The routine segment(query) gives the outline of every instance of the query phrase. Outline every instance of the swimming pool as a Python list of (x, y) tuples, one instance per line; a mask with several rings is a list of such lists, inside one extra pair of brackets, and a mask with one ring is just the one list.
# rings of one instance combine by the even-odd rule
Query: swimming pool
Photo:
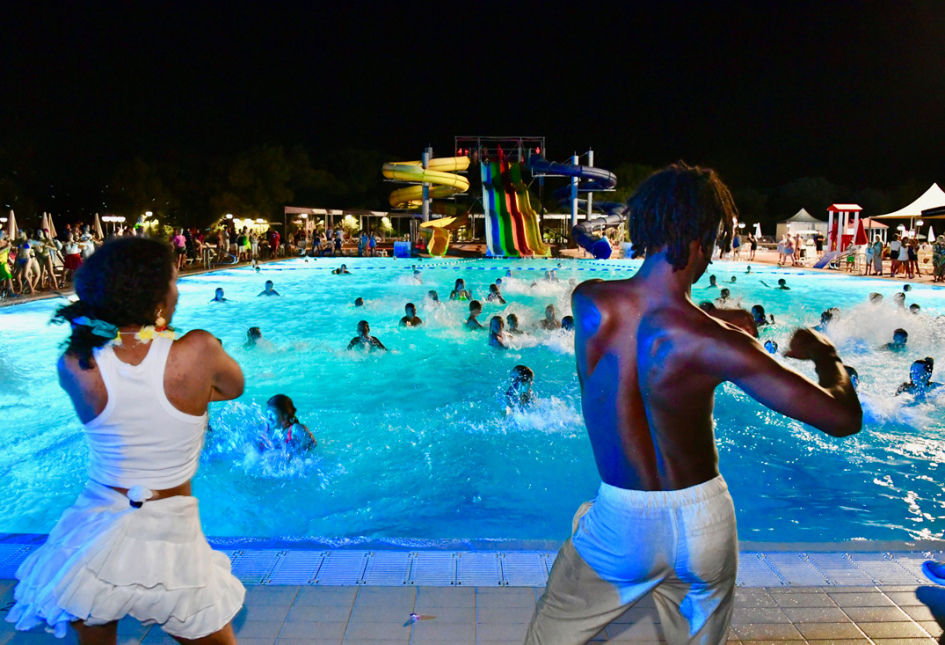
[[(206, 533), (214, 536), (317, 537), (357, 543), (360, 538), (432, 541), (468, 538), (563, 540), (578, 504), (594, 496), (598, 480), (582, 421), (571, 334), (533, 330), (506, 354), (487, 348), (486, 333), (462, 330), (468, 303), (444, 301), (459, 276), (484, 303), (483, 324), (494, 314), (517, 313), (523, 329), (533, 328), (547, 304), (555, 304), (561, 316), (570, 313), (568, 280), (625, 278), (640, 265), (638, 261), (562, 261), (557, 284), (539, 280), (557, 261), (422, 261), (422, 285), (413, 281), (407, 260), (347, 260), (351, 276), (329, 275), (340, 259), (266, 264), (260, 273), (244, 268), (182, 278), (176, 326), (184, 330), (204, 327), (219, 337), (246, 372), (246, 393), (237, 401), (211, 405), (211, 432), (194, 485)], [(716, 263), (709, 270), (746, 306), (761, 302), (779, 323), (762, 333), (785, 346), (793, 325), (814, 323), (827, 306), (840, 306), (843, 317), (828, 330), (846, 361), (859, 369), (866, 418), (863, 432), (849, 439), (834, 439), (763, 408), (730, 384), (718, 389), (716, 418), (721, 468), (733, 492), (742, 540), (793, 542), (941, 538), (945, 529), (945, 503), (940, 482), (945, 461), (945, 398), (919, 402), (891, 395), (907, 375), (910, 362), (927, 355), (945, 359), (945, 326), (935, 318), (945, 313), (945, 291), (916, 285), (907, 298), (922, 305), (922, 315), (896, 312), (891, 297), (902, 285), (818, 273), (753, 267), (749, 276), (744, 264)], [(84, 484), (86, 451), (80, 425), (56, 382), (55, 360), (66, 329), (47, 324), (60, 299), (0, 308), (0, 498), (0, 532), (47, 532)], [(306, 460), (254, 449), (268, 397), (288, 393), (320, 444)], [(528, 412), (509, 413), (502, 397), (514, 365), (523, 363), (535, 370), (537, 402)], [(361, 318), (391, 351), (372, 355), (344, 351)], [(508, 269), (516, 276), (503, 287), (508, 305), (485, 303), (487, 286)], [(898, 326), (910, 331), (908, 350), (896, 355), (880, 349)], [(426, 325), (417, 330), (397, 326), (407, 301), (415, 302)], [(260, 326), (265, 341), (253, 350), (242, 347), (249, 326)], [(717, 297), (706, 276), (692, 290), (696, 301)], [(282, 298), (256, 298), (266, 279), (272, 279)], [(224, 287), (229, 304), (209, 304), (216, 286)], [(887, 296), (877, 308), (865, 303), (870, 290)], [(444, 302), (435, 308), (423, 298), (433, 288)], [(791, 291), (769, 289), (781, 276), (787, 279)], [(363, 310), (352, 307), (358, 295), (366, 300)]]

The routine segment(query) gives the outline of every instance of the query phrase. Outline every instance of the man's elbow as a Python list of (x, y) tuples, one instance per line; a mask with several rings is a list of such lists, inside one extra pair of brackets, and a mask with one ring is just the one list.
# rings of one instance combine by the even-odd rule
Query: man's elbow
[(861, 407), (857, 405), (856, 410), (852, 410), (848, 413), (837, 419), (832, 423), (830, 428), (824, 428), (825, 432), (832, 436), (840, 438), (851, 436), (858, 433), (862, 428), (863, 411)]

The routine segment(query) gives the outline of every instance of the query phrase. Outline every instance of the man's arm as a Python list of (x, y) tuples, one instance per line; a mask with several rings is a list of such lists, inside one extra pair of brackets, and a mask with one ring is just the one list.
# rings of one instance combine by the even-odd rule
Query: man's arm
[(849, 377), (832, 344), (822, 335), (809, 329), (799, 329), (793, 336), (786, 357), (814, 361), (819, 383), (815, 383), (797, 372), (782, 365), (766, 353), (758, 341), (744, 334), (723, 329), (717, 342), (708, 343), (705, 356), (707, 368), (718, 370), (720, 377), (734, 383), (753, 398), (769, 408), (815, 427), (832, 436), (845, 437), (859, 432), (862, 425), (862, 409)]
[(349, 344), (346, 349), (349, 350), (353, 349), (353, 348), (359, 344), (360, 338), (361, 337), (354, 337), (349, 343)]
[(371, 341), (374, 346), (378, 348), (386, 351), (387, 349), (381, 342), (377, 337), (372, 336)]

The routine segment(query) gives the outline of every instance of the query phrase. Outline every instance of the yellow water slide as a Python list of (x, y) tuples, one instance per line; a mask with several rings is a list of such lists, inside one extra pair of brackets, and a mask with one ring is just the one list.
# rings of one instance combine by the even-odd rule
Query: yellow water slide
[(467, 216), (463, 215), (458, 217), (445, 217), (420, 224), (420, 232), (427, 241), (427, 250), (430, 255), (436, 257), (441, 257), (446, 254), (451, 238), (451, 231), (467, 225)]
[[(429, 168), (424, 170), (420, 161), (396, 162), (384, 164), (382, 171), (384, 177), (393, 180), (431, 184), (429, 191), (430, 199), (442, 198), (467, 191), (470, 185), (469, 180), (465, 177), (454, 173), (468, 169), (470, 161), (468, 157), (446, 157), (430, 159)], [(393, 191), (389, 198), (390, 205), (395, 208), (419, 208), (422, 204), (423, 187), (419, 185), (412, 185)]]

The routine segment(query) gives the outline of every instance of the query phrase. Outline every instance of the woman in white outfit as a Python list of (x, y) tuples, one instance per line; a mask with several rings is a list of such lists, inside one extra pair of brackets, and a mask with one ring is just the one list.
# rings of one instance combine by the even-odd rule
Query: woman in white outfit
[(177, 304), (176, 274), (169, 245), (139, 237), (125, 237), (106, 243), (77, 271), (75, 287), (79, 300), (58, 310), (56, 320), (70, 323), (72, 332), (58, 365), (59, 379), (84, 427), (90, 455), (88, 484), (50, 533), (47, 543), (30, 555), (17, 571), (16, 602), (6, 618), (22, 630), (41, 625), (61, 638), (71, 623), (83, 644), (116, 644), (118, 620), (128, 614), (146, 624), (156, 624), (180, 642), (235, 644), (231, 621), (241, 607), (246, 590), (231, 573), (227, 556), (211, 550), (201, 530), (197, 501), (191, 494), (191, 479), (196, 472), (207, 425), (208, 402), (234, 399), (243, 392), (243, 372), (211, 334), (195, 329), (177, 340), (168, 325)]

